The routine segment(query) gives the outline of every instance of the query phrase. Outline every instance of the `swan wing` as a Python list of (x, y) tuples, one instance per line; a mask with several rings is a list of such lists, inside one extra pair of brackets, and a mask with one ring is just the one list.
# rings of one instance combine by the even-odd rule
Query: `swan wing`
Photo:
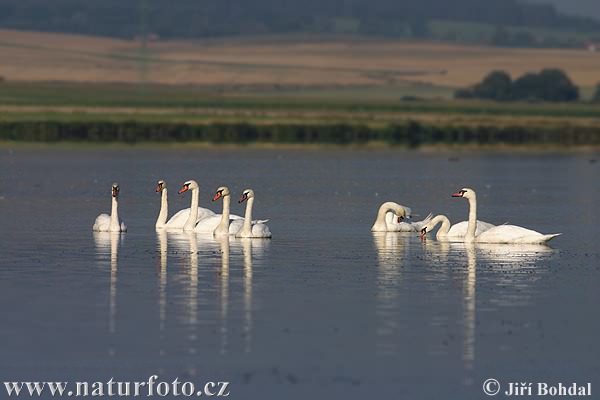
[(252, 237), (255, 238), (270, 238), (273, 236), (272, 235), (268, 227), (268, 226), (263, 223), (258, 223), (252, 226)]
[[(448, 232), (447, 237), (458, 238), (464, 238), (466, 234), (468, 225), (468, 221), (462, 221), (451, 226), (450, 230)], [(476, 230), (475, 235), (478, 236), (482, 233), (491, 228), (496, 226), (492, 224), (487, 222), (477, 220)]]
[[(209, 216), (208, 216), (198, 221), (194, 229), (195, 232), (204, 233), (213, 233), (214, 231), (220, 223), (222, 218), (222, 214), (214, 214)], [(243, 224), (243, 218), (236, 215), (230, 215), (229, 223), (230, 221), (229, 233), (232, 234), (232, 230), (239, 225), (238, 231)], [(233, 234), (237, 233), (236, 229)], [(232, 228), (232, 224), (236, 227)], [(234, 225), (234, 221), (236, 224)]]
[(93, 231), (105, 232), (109, 230), (111, 217), (107, 214), (100, 214), (96, 219), (93, 226)]
[[(177, 229), (182, 229), (185, 225), (189, 217), (192, 208), (187, 208), (179, 211), (171, 217), (164, 227), (168, 228)], [(209, 209), (201, 207), (198, 207), (198, 215), (196, 221), (197, 222), (207, 217), (215, 215), (213, 211)]]
[(476, 241), (482, 243), (504, 243), (527, 244), (542, 244), (561, 234), (543, 234), (533, 230), (513, 225), (501, 225), (489, 229), (485, 231), (478, 236), (476, 236)]

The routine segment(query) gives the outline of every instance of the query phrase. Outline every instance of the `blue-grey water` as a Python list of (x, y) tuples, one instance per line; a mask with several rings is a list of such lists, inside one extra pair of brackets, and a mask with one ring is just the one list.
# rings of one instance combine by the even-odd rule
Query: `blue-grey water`
[[(568, 154), (409, 152), (398, 150), (335, 150), (152, 148), (16, 148), (0, 147), (0, 381), (146, 381), (155, 374), (159, 381), (191, 381), (199, 388), (206, 382), (228, 381), (229, 399), (487, 398), (481, 387), (487, 378), (497, 378), (504, 391), (510, 382), (589, 384), (600, 393), (600, 321), (597, 316), (600, 302), (599, 153)], [(466, 245), (440, 242), (430, 235), (423, 241), (415, 234), (369, 232), (380, 204), (390, 200), (411, 207), (414, 214), (446, 214), (454, 223), (468, 218), (468, 201), (450, 195), (467, 185), (477, 190), (479, 217), (488, 222), (517, 224), (546, 233), (564, 233), (548, 246)], [(168, 181), (170, 214), (189, 205), (190, 193), (176, 194), (185, 180), (194, 179), (200, 183), (200, 205), (220, 212), (221, 202), (211, 202), (216, 187), (227, 185), (232, 193), (232, 213), (243, 214), (244, 208), (236, 202), (244, 188), (256, 191), (254, 218), (268, 218), (273, 239), (217, 239), (185, 233), (155, 233), (154, 225), (161, 201), (154, 190), (159, 179)], [(115, 181), (121, 185), (119, 212), (129, 229), (123, 234), (94, 234), (91, 227), (97, 215), (110, 212), (110, 186)]]

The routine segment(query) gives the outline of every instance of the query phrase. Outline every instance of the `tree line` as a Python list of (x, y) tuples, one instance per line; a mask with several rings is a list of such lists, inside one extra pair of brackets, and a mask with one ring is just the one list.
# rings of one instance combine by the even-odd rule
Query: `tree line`
[(578, 101), (580, 96), (579, 89), (571, 80), (566, 73), (559, 69), (544, 69), (538, 73), (530, 72), (519, 77), (513, 81), (511, 77), (507, 72), (500, 70), (496, 70), (491, 72), (480, 82), (470, 88), (460, 89), (455, 92), (455, 98), (464, 99), (474, 98), (501, 101), (534, 101), (565, 102)]
[(0, 0), (0, 27), (43, 31), (66, 32), (82, 34), (131, 38), (144, 34), (154, 34), (164, 38), (199, 38), (229, 35), (300, 32), (344, 32), (398, 36), (427, 37), (429, 33), (427, 22), (433, 20), (444, 20), (474, 22), (503, 26), (528, 27), (559, 29), (581, 32), (600, 32), (600, 23), (590, 18), (577, 17), (560, 14), (552, 5), (526, 3), (515, 0), (307, 0), (302, 1), (290, 0), (178, 0), (174, 3), (166, 0), (138, 0), (134, 1), (112, 0), (83, 1), (79, 0)]
[(473, 126), (433, 125), (412, 120), (379, 128), (358, 124), (272, 124), (266, 125), (242, 123), (217, 123), (197, 125), (189, 124), (154, 123), (80, 122), (0, 122), (0, 141), (37, 142), (56, 142), (107, 143), (116, 142), (133, 144), (150, 142), (171, 143), (198, 142), (210, 144), (250, 144), (255, 143), (278, 144), (321, 144), (344, 145), (364, 145), (375, 142), (412, 148), (430, 144), (467, 144), (490, 145), (502, 143), (519, 144), (600, 145), (600, 127), (572, 127), (559, 125), (555, 127), (533, 126), (517, 126), (479, 125)]

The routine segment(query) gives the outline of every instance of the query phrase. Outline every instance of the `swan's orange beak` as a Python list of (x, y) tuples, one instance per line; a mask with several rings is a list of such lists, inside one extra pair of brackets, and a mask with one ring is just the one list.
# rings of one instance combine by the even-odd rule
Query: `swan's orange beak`
[(188, 190), (188, 186), (186, 185), (184, 185), (178, 192), (178, 194), (180, 194)]
[(162, 184), (159, 184), (156, 189), (156, 192), (160, 192), (162, 189)]
[(452, 194), (452, 197), (463, 197), (463, 192), (458, 192), (454, 194)]
[(401, 223), (403, 221), (404, 217), (400, 216), (398, 216), (397, 221), (399, 223)]
[(118, 193), (118, 189), (114, 187), (112, 189), (112, 197), (117, 197)]
[(221, 197), (222, 197), (222, 193), (221, 192), (217, 192), (213, 199), (213, 201), (215, 201)]
[(241, 203), (246, 200), (247, 200), (248, 196), (245, 194), (244, 193), (242, 197), (239, 201), (239, 203)]
[(422, 240), (425, 236), (427, 232), (427, 230), (428, 229), (424, 228), (421, 230), (420, 237)]

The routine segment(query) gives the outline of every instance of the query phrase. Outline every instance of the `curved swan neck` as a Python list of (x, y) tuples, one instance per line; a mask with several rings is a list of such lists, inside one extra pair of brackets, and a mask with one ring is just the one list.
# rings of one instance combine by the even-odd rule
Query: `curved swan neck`
[(111, 216), (110, 225), (110, 229), (111, 231), (120, 229), (120, 226), (118, 214), (118, 200), (116, 196), (113, 196), (112, 199)]
[(378, 211), (377, 217), (375, 222), (371, 230), (374, 231), (387, 231), (386, 215), (388, 211), (392, 211), (398, 214), (402, 214), (406, 212), (399, 204), (392, 202), (386, 202), (381, 205)]
[(245, 235), (250, 235), (252, 232), (252, 211), (254, 199), (254, 197), (250, 197), (247, 201), (244, 219), (244, 223), (242, 228), (241, 233)]
[(193, 188), (192, 191), (191, 206), (190, 213), (189, 217), (184, 226), (184, 230), (190, 230), (195, 228), (196, 222), (198, 214), (199, 194), (199, 190), (197, 188)]
[(226, 195), (222, 197), (223, 199), (223, 208), (221, 221), (215, 230), (213, 234), (228, 234), (229, 232), (230, 207), (230, 195)]
[(472, 242), (475, 240), (475, 236), (477, 224), (477, 208), (476, 195), (472, 190), (472, 195), (468, 199), (470, 208), (469, 215), (467, 231), (465, 237), (465, 242)]
[(167, 189), (165, 188), (161, 190), (161, 206), (160, 210), (159, 215), (156, 222), (156, 228), (164, 227), (167, 221), (168, 213), (168, 208)]
[(448, 218), (444, 215), (437, 215), (437, 216), (433, 218), (429, 224), (431, 225), (431, 229), (433, 230), (437, 225), (441, 223), (441, 227), (440, 228), (436, 234), (436, 237), (446, 237), (451, 227), (451, 224)]

